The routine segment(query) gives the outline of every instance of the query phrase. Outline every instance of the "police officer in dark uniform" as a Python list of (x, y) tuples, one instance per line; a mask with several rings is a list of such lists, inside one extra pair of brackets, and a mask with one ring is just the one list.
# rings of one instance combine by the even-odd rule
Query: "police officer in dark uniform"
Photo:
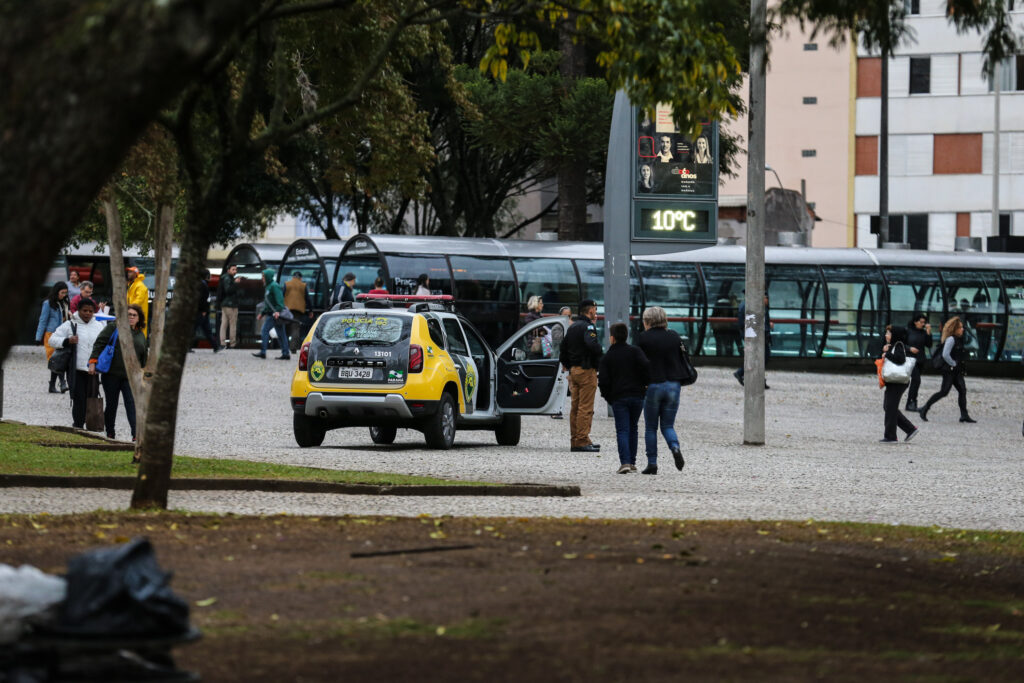
[(594, 300), (581, 301), (578, 315), (566, 332), (560, 352), (560, 362), (569, 374), (569, 383), (572, 401), (570, 414), (571, 452), (596, 452), (600, 450), (600, 446), (591, 442), (590, 437), (595, 396), (598, 389), (597, 370), (603, 351), (596, 331), (597, 308)]

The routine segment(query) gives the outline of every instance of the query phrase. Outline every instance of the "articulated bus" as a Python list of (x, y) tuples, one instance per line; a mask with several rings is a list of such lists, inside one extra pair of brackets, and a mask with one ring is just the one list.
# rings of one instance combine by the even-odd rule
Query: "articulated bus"
[[(943, 321), (958, 314), (968, 329), (967, 349), (974, 360), (1000, 364), (1019, 363), (1024, 342), (1024, 254), (770, 247), (766, 249), (766, 280), (772, 329), (772, 360), (791, 358), (793, 367), (832, 367), (869, 362), (880, 355), (881, 335), (887, 322), (906, 325), (917, 310), (927, 315), (937, 344)], [(332, 286), (348, 271), (357, 275), (357, 291), (367, 291), (379, 275), (392, 293), (413, 293), (418, 275), (428, 274), (433, 294), (453, 294), (458, 308), (492, 341), (506, 338), (520, 323), (529, 296), (542, 295), (546, 314), (589, 298), (602, 306), (604, 265), (602, 244), (363, 234), (346, 241), (333, 265)], [(736, 311), (744, 296), (745, 250), (742, 246), (717, 246), (665, 255), (634, 257), (631, 269), (631, 319), (636, 330), (643, 307), (656, 305), (667, 309), (671, 327), (680, 333), (693, 353), (706, 357), (739, 356), (742, 340)]]

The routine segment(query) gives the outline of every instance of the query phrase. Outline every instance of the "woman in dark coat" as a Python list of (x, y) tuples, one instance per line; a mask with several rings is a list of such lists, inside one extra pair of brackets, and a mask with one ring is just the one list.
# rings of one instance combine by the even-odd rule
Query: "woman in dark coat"
[(931, 326), (927, 322), (927, 315), (919, 312), (914, 315), (907, 329), (907, 345), (910, 355), (916, 359), (907, 395), (906, 410), (916, 412), (918, 408), (917, 401), (921, 378), (921, 371), (922, 365), (930, 356), (929, 350), (932, 346)]
[[(909, 441), (917, 435), (918, 430), (900, 410), (900, 400), (909, 385), (901, 383), (886, 382), (884, 389), (884, 435), (881, 443), (898, 443), (897, 427), (906, 434), (905, 440)], [(889, 325), (886, 329), (883, 350), (884, 358), (899, 365), (903, 365), (910, 355), (907, 346), (907, 332), (905, 327)]]
[[(105, 399), (104, 418), (107, 438), (115, 439), (115, 424), (119, 397), (123, 397), (126, 415), (128, 420), (133, 442), (136, 438), (136, 414), (134, 400), (119, 341), (114, 342), (114, 352), (110, 368), (101, 378)], [(147, 363), (148, 347), (147, 337), (143, 331), (145, 326), (145, 314), (140, 306), (133, 304), (127, 306), (126, 313), (127, 319), (132, 332), (132, 342), (141, 366)], [(99, 335), (94, 343), (89, 362), (89, 374), (95, 374), (98, 358), (109, 342), (116, 329), (116, 321), (111, 321)]]
[(942, 346), (943, 378), (940, 390), (931, 396), (920, 411), (921, 420), (927, 421), (927, 414), (933, 404), (948, 395), (951, 388), (955, 387), (958, 393), (958, 403), (960, 411), (960, 422), (967, 423), (977, 422), (968, 414), (964, 373), (964, 360), (966, 356), (964, 340), (965, 328), (960, 318), (955, 316), (946, 322), (943, 327), (941, 339)]

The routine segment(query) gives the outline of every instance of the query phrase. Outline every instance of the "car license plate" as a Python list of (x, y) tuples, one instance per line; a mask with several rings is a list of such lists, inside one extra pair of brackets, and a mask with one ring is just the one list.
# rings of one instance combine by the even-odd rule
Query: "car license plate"
[(338, 369), (338, 375), (339, 379), (371, 379), (373, 376), (373, 368), (347, 368), (343, 367)]

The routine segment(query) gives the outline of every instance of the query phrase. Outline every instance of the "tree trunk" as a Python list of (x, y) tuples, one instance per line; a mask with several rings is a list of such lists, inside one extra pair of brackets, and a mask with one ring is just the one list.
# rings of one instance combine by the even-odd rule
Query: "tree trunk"
[[(6, 292), (6, 309), (14, 320), (24, 320), (30, 307), (38, 307), (39, 288), (48, 269), (92, 202), (132, 145), (160, 110), (200, 75), (228, 37), (262, 6), (246, 0), (140, 2), (125, 0), (86, 4), (73, 0), (49, 0), (45, 2), (6, 3), (0, 9), (0, 123), (0, 198), (0, 249), (6, 266), (0, 270), (0, 291)], [(18, 325), (0, 325), (0, 358), (4, 358), (20, 331)]]
[(197, 288), (187, 284), (198, 282), (205, 266), (205, 258), (209, 245), (200, 226), (206, 224), (207, 215), (190, 212), (179, 254), (177, 280), (185, 285), (177, 287), (168, 318), (161, 351), (153, 366), (146, 423), (141, 434), (141, 461), (131, 503), (132, 508), (166, 508), (173, 461), (174, 443), (181, 382), (194, 327), (198, 293)]
[[(581, 240), (585, 237), (586, 215), (586, 165), (583, 158), (567, 157), (557, 167), (558, 195), (558, 228), (559, 240)], [(569, 17), (559, 24), (559, 48), (561, 52), (560, 72), (564, 94), (572, 90), (575, 80), (585, 76), (585, 53), (584, 46), (573, 41), (574, 29), (576, 18), (575, 13), (570, 13)]]

